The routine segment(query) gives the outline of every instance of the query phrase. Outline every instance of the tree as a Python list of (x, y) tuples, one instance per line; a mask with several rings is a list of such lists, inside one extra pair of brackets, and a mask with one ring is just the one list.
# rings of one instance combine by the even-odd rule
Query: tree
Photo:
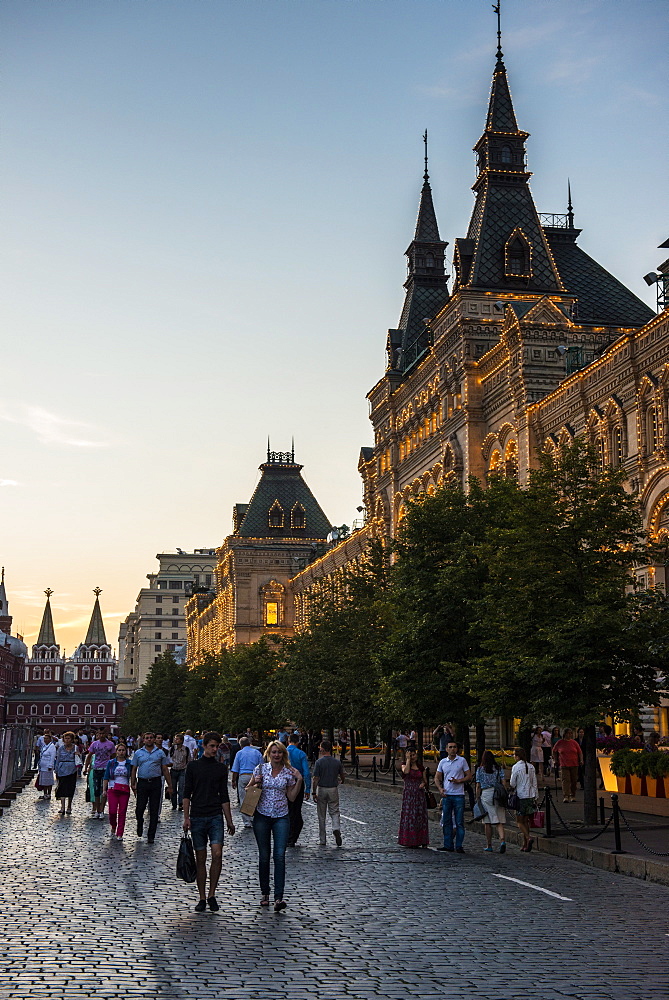
[(216, 655), (206, 654), (201, 662), (193, 665), (188, 669), (184, 688), (180, 703), (181, 726), (199, 731), (216, 729), (220, 722), (216, 715), (212, 700), (212, 696), (221, 671), (225, 666), (226, 653)]
[(636, 497), (625, 490), (625, 472), (619, 468), (601, 468), (592, 449), (579, 440), (555, 457), (543, 455), (540, 468), (531, 474), (528, 488), (519, 492), (514, 522), (496, 528), (485, 546), (489, 574), (479, 601), (479, 621), (476, 626), (485, 651), (476, 664), (472, 684), (484, 710), (491, 714), (530, 715), (586, 727), (585, 821), (596, 822), (595, 725), (609, 712), (620, 718), (631, 718), (642, 704), (656, 703), (658, 657), (651, 648), (659, 618), (630, 591), (631, 569), (642, 556), (640, 514)]
[(278, 652), (265, 637), (251, 645), (239, 645), (235, 649), (219, 654), (219, 672), (211, 694), (211, 707), (213, 718), (218, 719), (225, 732), (241, 732), (248, 727), (255, 728), (262, 732), (273, 727), (275, 721), (272, 701), (273, 678), (278, 666)]
[(165, 734), (172, 734), (180, 729), (182, 717), (181, 712), (181, 703), (186, 685), (188, 670), (186, 666), (176, 662), (171, 652), (166, 652), (157, 657), (152, 666), (144, 685), (133, 697), (121, 721), (120, 730), (126, 734), (148, 731), (161, 732)]

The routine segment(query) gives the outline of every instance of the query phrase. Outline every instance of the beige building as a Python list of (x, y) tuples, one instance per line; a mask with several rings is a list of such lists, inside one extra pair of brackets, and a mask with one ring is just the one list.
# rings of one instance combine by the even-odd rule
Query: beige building
[(192, 552), (161, 553), (156, 555), (159, 565), (158, 572), (147, 574), (148, 586), (139, 591), (135, 608), (119, 626), (119, 663), (118, 686), (120, 693), (131, 696), (144, 683), (154, 660), (165, 651), (172, 651), (178, 658), (186, 642), (185, 603), (194, 588), (212, 586), (216, 564), (215, 551), (211, 549), (197, 549)]

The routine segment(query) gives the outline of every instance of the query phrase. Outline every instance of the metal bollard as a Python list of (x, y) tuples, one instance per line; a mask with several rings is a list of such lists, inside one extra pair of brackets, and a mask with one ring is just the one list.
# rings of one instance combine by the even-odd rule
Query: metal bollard
[(375, 783), (377, 780), (377, 773), (376, 760), (376, 756), (373, 756), (372, 762), (372, 766), (373, 780)]
[(547, 838), (551, 838), (553, 836), (551, 822), (551, 796), (550, 787), (546, 785), (545, 794), (545, 832), (544, 836)]
[(600, 822), (601, 825), (605, 825), (605, 813), (604, 798), (600, 796), (599, 800)]
[(611, 795), (613, 814), (615, 849), (612, 853), (616, 854), (627, 853), (622, 849), (621, 838), (620, 823), (619, 812), (618, 795), (614, 793)]
[(355, 759), (355, 773), (356, 779), (359, 779), (359, 756), (356, 752)]

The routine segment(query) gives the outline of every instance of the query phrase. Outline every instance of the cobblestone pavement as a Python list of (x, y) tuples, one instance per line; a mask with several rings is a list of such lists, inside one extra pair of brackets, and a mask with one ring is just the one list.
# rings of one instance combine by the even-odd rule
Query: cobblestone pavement
[[(57, 818), (55, 806), (37, 802), (34, 788), (27, 788), (0, 820), (2, 927), (0, 996), (19, 1000), (51, 998), (118, 1000), (153, 997), (169, 1000), (309, 998), (452, 998), (456, 1000), (565, 1000), (653, 1000), (668, 999), (669, 889), (510, 847), (505, 855), (482, 853), (483, 840), (468, 832), (465, 855), (403, 850), (395, 844), (400, 798), (351, 786), (342, 789), (342, 813), (361, 822), (343, 819), (344, 847), (316, 847), (315, 807), (305, 804), (303, 847), (289, 851), (286, 912), (260, 911), (253, 832), (240, 830), (226, 841), (219, 913), (195, 914), (196, 890), (173, 877), (182, 816), (165, 804), (155, 846), (138, 839), (131, 821), (123, 844), (110, 840), (108, 824), (89, 820), (80, 784), (73, 817)], [(433, 827), (433, 846), (439, 845), (439, 827)]]

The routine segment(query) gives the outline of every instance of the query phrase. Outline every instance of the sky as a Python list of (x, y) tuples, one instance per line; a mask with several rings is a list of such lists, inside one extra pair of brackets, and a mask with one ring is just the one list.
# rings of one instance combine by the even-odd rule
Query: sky
[[(15, 630), (34, 642), (49, 586), (58, 640), (68, 651), (83, 640), (97, 585), (111, 643), (160, 551), (218, 546), (230, 532), (232, 505), (250, 499), (267, 446), (287, 450), (293, 437), (304, 476), (333, 524), (351, 523), (362, 496), (357, 464), (360, 447), (372, 444), (366, 394), (383, 374), (386, 331), (397, 324), (402, 303), (406, 248), (411, 240), (422, 178), (422, 131), (429, 129), (430, 175), (443, 240), (465, 236), (473, 202), (474, 144), (482, 132), (494, 64), (496, 23), (489, 0), (57, 0), (4, 0), (0, 7), (0, 268), (0, 552)], [(528, 162), (538, 211), (564, 212), (569, 177), (581, 246), (651, 306), (656, 300), (642, 280), (667, 254), (655, 248), (669, 236), (667, 161), (668, 6), (665, 0), (503, 0), (503, 48), (519, 127), (529, 131)]]

